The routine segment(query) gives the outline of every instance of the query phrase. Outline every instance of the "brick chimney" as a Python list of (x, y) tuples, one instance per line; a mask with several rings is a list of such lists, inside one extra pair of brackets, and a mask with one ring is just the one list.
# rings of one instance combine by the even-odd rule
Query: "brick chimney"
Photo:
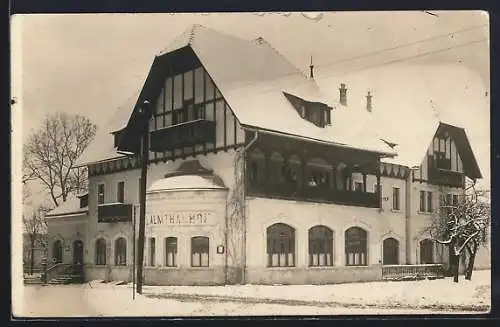
[(366, 102), (366, 108), (368, 112), (372, 112), (372, 96), (369, 90), (368, 93), (366, 97), (367, 101)]
[(310, 71), (310, 78), (313, 79), (314, 77), (314, 70), (313, 59), (311, 55), (310, 67), (309, 65)]
[(343, 83), (342, 83), (339, 89), (340, 93), (340, 96), (339, 101), (341, 105), (347, 106), (347, 89), (345, 84)]

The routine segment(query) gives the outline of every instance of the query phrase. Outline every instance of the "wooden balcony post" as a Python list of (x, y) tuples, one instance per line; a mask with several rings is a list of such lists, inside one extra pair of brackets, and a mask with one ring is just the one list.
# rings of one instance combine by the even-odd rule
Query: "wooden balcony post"
[(376, 172), (377, 188), (377, 189), (379, 200), (379, 208), (382, 209), (382, 193), (380, 183), (381, 178), (380, 165), (380, 159), (379, 162)]
[(367, 192), (367, 185), (366, 187), (367, 181), (367, 177), (366, 173), (362, 173), (363, 181), (363, 192)]

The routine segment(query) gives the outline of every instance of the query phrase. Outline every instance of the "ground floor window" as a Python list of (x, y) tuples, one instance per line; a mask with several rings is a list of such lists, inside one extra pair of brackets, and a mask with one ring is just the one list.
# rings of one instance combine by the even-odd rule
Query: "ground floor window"
[(386, 265), (397, 265), (399, 262), (399, 243), (396, 239), (392, 238), (386, 238), (383, 242), (383, 264)]
[(196, 236), (191, 238), (191, 265), (194, 267), (209, 267), (209, 237)]
[(169, 237), (165, 238), (165, 265), (168, 267), (175, 267), (177, 262), (176, 258), (177, 254), (177, 238), (175, 237)]
[(155, 258), (156, 254), (155, 243), (155, 238), (151, 237), (153, 238), (150, 238), (149, 250), (150, 254), (150, 266), (155, 266)]
[(357, 227), (352, 227), (345, 231), (345, 244), (346, 266), (360, 266), (367, 265), (367, 232), (361, 228)]
[(420, 242), (420, 263), (423, 264), (430, 264), (434, 263), (434, 253), (433, 255), (434, 242), (430, 239), (425, 239)]
[(267, 228), (267, 242), (268, 264), (269, 267), (290, 267), (295, 266), (295, 243), (294, 228), (282, 223), (277, 223)]
[(125, 266), (126, 264), (126, 258), (127, 246), (125, 238), (121, 237), (115, 241), (115, 265), (118, 266)]
[(333, 266), (333, 231), (325, 226), (314, 226), (309, 231), (309, 266)]
[(96, 241), (95, 250), (95, 261), (96, 265), (106, 265), (106, 241), (102, 238), (101, 238)]
[(56, 263), (62, 263), (63, 251), (62, 243), (60, 240), (56, 240), (53, 244), (52, 253), (53, 262)]

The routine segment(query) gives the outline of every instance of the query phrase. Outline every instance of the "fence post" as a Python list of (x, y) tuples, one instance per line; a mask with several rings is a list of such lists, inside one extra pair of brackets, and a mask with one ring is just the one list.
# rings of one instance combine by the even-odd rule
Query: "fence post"
[(42, 271), (42, 281), (45, 285), (47, 282), (47, 261), (46, 257), (43, 257), (41, 261)]

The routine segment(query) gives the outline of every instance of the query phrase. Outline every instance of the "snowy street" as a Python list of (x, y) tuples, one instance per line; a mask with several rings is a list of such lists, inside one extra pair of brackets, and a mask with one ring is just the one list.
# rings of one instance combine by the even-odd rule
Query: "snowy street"
[(487, 312), (491, 302), (490, 271), (475, 271), (472, 282), (464, 281), (462, 276), (459, 284), (454, 284), (451, 279), (429, 280), (410, 282), (381, 282), (334, 285), (306, 285), (272, 286), (250, 285), (236, 286), (200, 287), (144, 286), (144, 295), (137, 295), (133, 301), (131, 285), (120, 285), (108, 284), (95, 281), (81, 285), (45, 286), (27, 286), (23, 288), (25, 302), (23, 310), (15, 311), (31, 317), (38, 316), (46, 317), (69, 316), (183, 316), (274, 315), (333, 315), (416, 314), (477, 313)]

